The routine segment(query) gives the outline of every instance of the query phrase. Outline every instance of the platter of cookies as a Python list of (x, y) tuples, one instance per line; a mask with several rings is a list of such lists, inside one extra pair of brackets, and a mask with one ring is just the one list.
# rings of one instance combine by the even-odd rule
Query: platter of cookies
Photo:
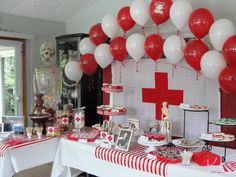
[(116, 106), (104, 105), (100, 105), (102, 106), (97, 106), (97, 113), (101, 115), (116, 116), (121, 116), (126, 114), (126, 108), (121, 106)]
[(114, 93), (112, 92), (116, 93), (119, 93), (123, 91), (123, 86), (121, 85), (111, 84), (103, 83), (102, 87), (102, 91), (103, 91), (107, 93)]
[(217, 142), (228, 142), (233, 141), (235, 140), (235, 136), (231, 134), (227, 134), (222, 132), (210, 132), (208, 133), (202, 133), (201, 135), (201, 139), (203, 140)]
[(173, 144), (180, 147), (187, 148), (196, 148), (204, 145), (205, 144), (202, 140), (198, 140), (197, 138), (197, 140), (184, 138), (180, 138), (182, 139), (176, 139), (172, 141)]

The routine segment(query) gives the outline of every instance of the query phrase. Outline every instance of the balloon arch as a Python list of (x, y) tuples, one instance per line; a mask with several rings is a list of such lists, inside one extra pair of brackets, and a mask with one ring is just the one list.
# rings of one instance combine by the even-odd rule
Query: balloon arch
[[(164, 53), (169, 63), (175, 65), (183, 58), (190, 67), (198, 73), (201, 71), (209, 79), (218, 81), (221, 88), (227, 93), (231, 93), (236, 94), (236, 32), (234, 24), (229, 19), (219, 19), (215, 21), (211, 12), (205, 8), (200, 8), (193, 10), (191, 4), (186, 0), (178, 0), (174, 2), (171, 0), (152, 0), (150, 4), (143, 0), (135, 0), (130, 6), (126, 6), (120, 9), (116, 17), (109, 14), (104, 16), (101, 23), (96, 24), (91, 27), (89, 31), (89, 37), (82, 39), (79, 45), (79, 49), (82, 56), (79, 64), (80, 66), (77, 72), (70, 73), (71, 69), (67, 69), (65, 72), (68, 78), (80, 80), (72, 75), (79, 72), (91, 75), (96, 71), (98, 65), (103, 69), (112, 63), (114, 59), (123, 63), (129, 54), (132, 58), (138, 62), (146, 53), (150, 58), (156, 62)], [(155, 25), (159, 25), (170, 19), (178, 31), (176, 35), (170, 35), (165, 41), (159, 33), (146, 36), (138, 33), (133, 33), (126, 39), (125, 34), (135, 26), (135, 24), (140, 25), (144, 33), (144, 28), (150, 17)], [(186, 43), (180, 34), (181, 30), (188, 25), (192, 34), (197, 38)], [(210, 50), (203, 40), (208, 34), (211, 43), (214, 49)], [(120, 28), (124, 31), (124, 36), (117, 36)], [(69, 62), (67, 68), (76, 66)], [(107, 44), (108, 37), (111, 39), (109, 44)]]

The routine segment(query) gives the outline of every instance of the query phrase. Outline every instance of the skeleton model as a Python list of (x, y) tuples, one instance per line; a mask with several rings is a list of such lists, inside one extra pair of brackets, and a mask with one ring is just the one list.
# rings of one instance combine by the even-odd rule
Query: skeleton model
[(169, 119), (169, 111), (167, 106), (167, 102), (163, 102), (162, 105), (162, 110), (161, 108), (162, 113), (161, 117), (162, 121), (168, 121)]
[(40, 49), (40, 53), (42, 60), (42, 65), (36, 67), (34, 73), (34, 82), (33, 80), (34, 88), (34, 93), (37, 94), (43, 94), (44, 96), (44, 102), (46, 107), (50, 107), (54, 109), (55, 109), (60, 99), (61, 92), (62, 74), (62, 73), (59, 67), (52, 63), (54, 55), (55, 55), (55, 49), (53, 45), (53, 44), (45, 42), (41, 45)]
[(166, 135), (166, 141), (169, 142), (171, 141), (171, 133), (170, 129), (169, 114), (168, 107), (166, 106), (168, 106), (167, 102), (163, 102), (162, 105), (162, 110), (161, 108), (162, 113), (161, 118), (162, 119), (161, 124), (161, 133)]

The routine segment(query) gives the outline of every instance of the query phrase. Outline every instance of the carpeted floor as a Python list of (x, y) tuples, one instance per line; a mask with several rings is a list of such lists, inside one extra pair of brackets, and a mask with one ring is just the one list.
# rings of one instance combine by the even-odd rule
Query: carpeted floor
[[(14, 177), (50, 177), (52, 168), (52, 163), (50, 163), (48, 164), (42, 165), (37, 167), (22, 171), (14, 175)], [(75, 169), (72, 169), (72, 174), (74, 174), (73, 177), (97, 177), (93, 175), (86, 176), (86, 173), (82, 173), (82, 172)]]
[(50, 162), (49, 164), (47, 164), (33, 168), (26, 170), (20, 172), (14, 175), (14, 177), (50, 177), (51, 173), (52, 165)]

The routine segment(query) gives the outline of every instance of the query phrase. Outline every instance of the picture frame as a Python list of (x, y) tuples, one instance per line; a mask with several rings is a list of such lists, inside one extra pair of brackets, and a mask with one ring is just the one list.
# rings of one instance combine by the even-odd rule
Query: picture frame
[(149, 131), (153, 133), (159, 133), (161, 129), (162, 125), (161, 126), (161, 121), (157, 120), (156, 120), (152, 122), (151, 122), (149, 126)]
[(0, 133), (3, 133), (4, 131), (4, 123), (0, 123)]
[(133, 132), (133, 130), (129, 129), (120, 129), (116, 142), (115, 147), (115, 149), (121, 150), (122, 151), (126, 151), (126, 153), (129, 149), (132, 138)]
[(139, 127), (139, 120), (137, 119), (132, 118), (128, 118), (128, 123), (131, 129), (138, 129)]

